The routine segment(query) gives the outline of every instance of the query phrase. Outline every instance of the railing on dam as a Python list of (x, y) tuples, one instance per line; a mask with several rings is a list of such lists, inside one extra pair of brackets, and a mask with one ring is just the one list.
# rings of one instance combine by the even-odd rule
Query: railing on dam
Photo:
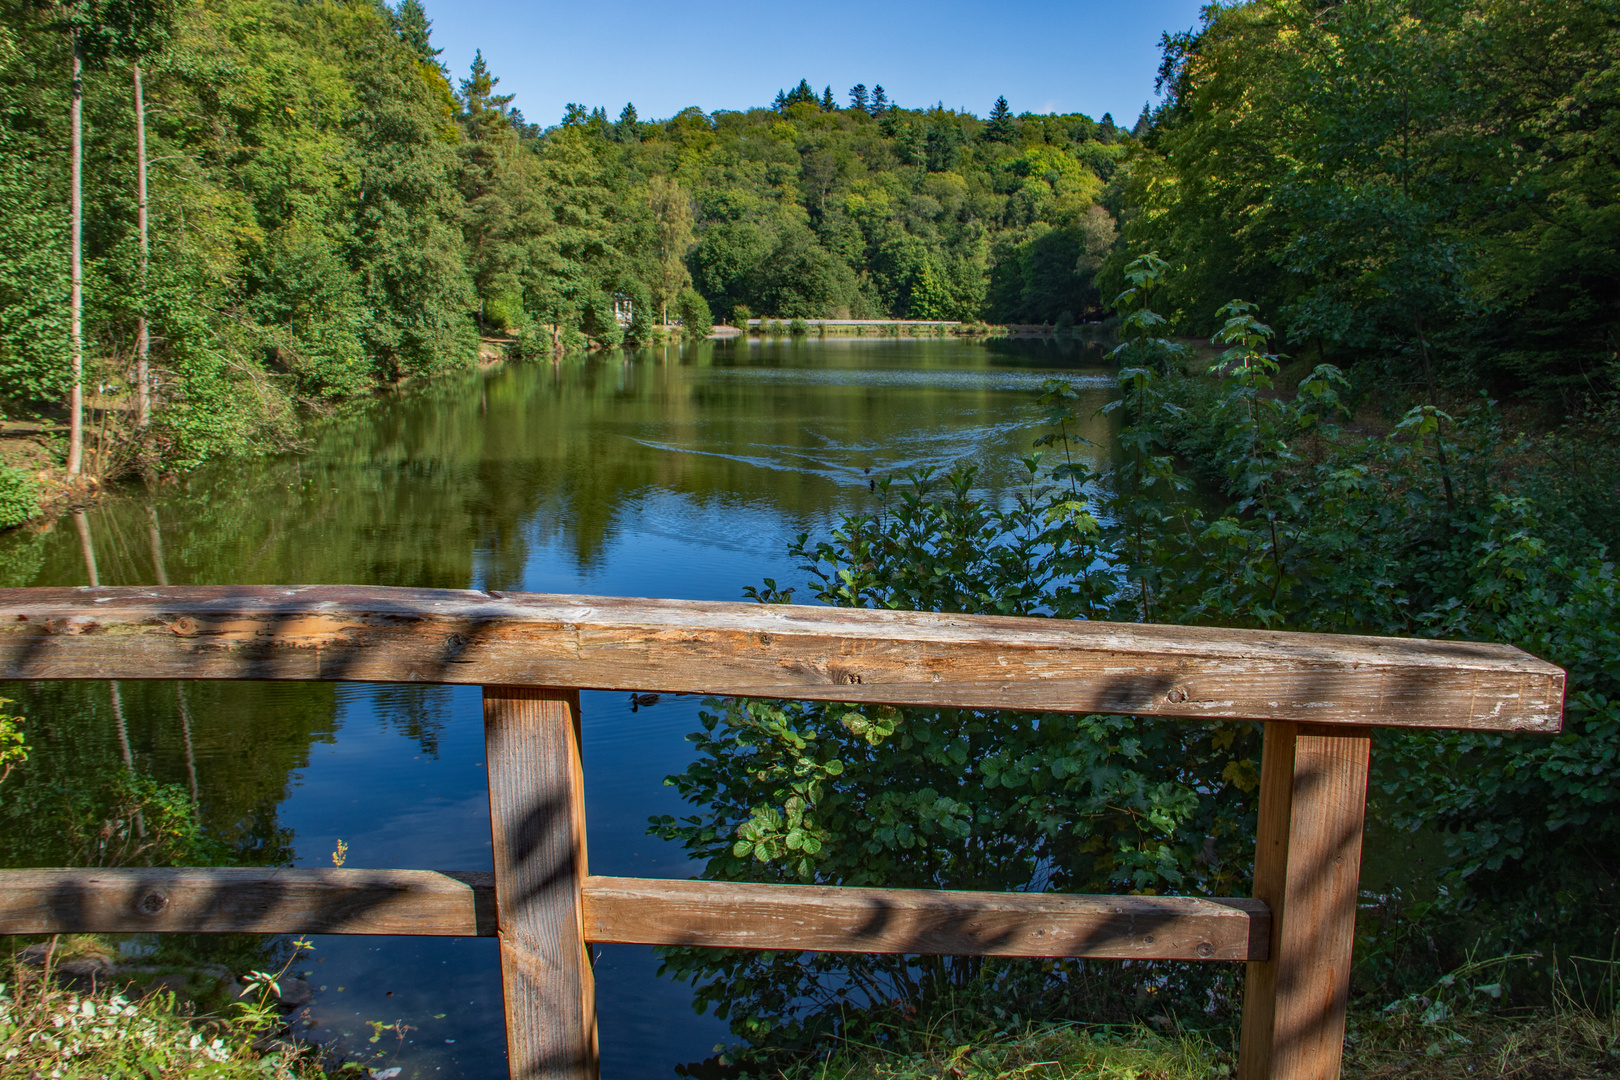
[[(1339, 1074), (1348, 991), (1372, 726), (1557, 732), (1561, 719), (1565, 673), (1513, 647), (1492, 644), (795, 606), (342, 586), (0, 589), (0, 679), (224, 679), (466, 684), (482, 685), (495, 873), (440, 873), (416, 870), (195, 868), (0, 870), (0, 933), (117, 932), (285, 932), (498, 936), (511, 1075), (523, 1078), (592, 1078), (598, 1054), (589, 943), (646, 943), (774, 950), (1151, 959), (1248, 963), (1239, 1075), (1247, 1080), (1330, 1080)], [(579, 732), (580, 689), (656, 691), (945, 707), (1126, 714), (1265, 723), (1253, 897), (1230, 899), (902, 890), (598, 877), (588, 874)]]

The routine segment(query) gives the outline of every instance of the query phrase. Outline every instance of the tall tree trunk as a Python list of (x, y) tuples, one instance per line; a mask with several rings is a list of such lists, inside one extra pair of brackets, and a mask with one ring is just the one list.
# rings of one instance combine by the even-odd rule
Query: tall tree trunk
[(137, 170), (138, 279), (142, 294), (140, 299), (136, 338), (137, 429), (143, 429), (148, 425), (150, 410), (149, 334), (145, 294), (149, 259), (148, 195), (146, 139), (144, 117), (144, 103), (141, 68), (138, 61), (132, 64)]
[(72, 37), (72, 72), (70, 118), (70, 264), (71, 282), (70, 305), (70, 338), (72, 373), (72, 385), (70, 393), (70, 437), (67, 471), (68, 477), (77, 477), (81, 473), (84, 441), (83, 422), (83, 346), (82, 323), (83, 293), (81, 246), (82, 238), (82, 101), (83, 93), (82, 60), (79, 34), (74, 30)]

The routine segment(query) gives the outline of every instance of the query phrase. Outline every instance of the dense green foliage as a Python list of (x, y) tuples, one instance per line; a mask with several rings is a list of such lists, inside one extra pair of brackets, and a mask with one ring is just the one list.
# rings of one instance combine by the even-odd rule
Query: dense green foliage
[[(478, 335), (512, 335), (522, 355), (651, 339), (652, 311), (622, 326), (623, 301), (655, 310), (667, 322), (683, 289), (694, 288), (717, 319), (831, 315), (1068, 324), (1101, 312), (1128, 258), (1157, 250), (1177, 273), (1164, 309), (1171, 325), (1211, 330), (1208, 315), (1237, 294), (1275, 312), (1284, 340), (1350, 371), (1357, 386), (1402, 379), (1430, 390), (1489, 379), (1498, 391), (1536, 392), (1569, 408), (1612, 381), (1617, 334), (1620, 208), (1613, 197), (1620, 0), (1255, 0), (1210, 8), (1201, 27), (1166, 39), (1165, 104), (1130, 133), (1079, 114), (1017, 117), (998, 99), (984, 119), (943, 108), (903, 109), (881, 87), (850, 89), (847, 107), (806, 80), (766, 108), (708, 114), (691, 107), (660, 123), (641, 120), (632, 105), (613, 122), (603, 110), (570, 105), (556, 126), (528, 123), (480, 55), (464, 78), (450, 79), (416, 0), (388, 9), (374, 0), (199, 0), (187, 4), (79, 0), (56, 9), (18, 0), (0, 4), (0, 396), (14, 413), (51, 407), (66, 393), (69, 352), (65, 297), (69, 41), (74, 28), (89, 70), (85, 81), (86, 275), (90, 378), (101, 406), (129, 396), (138, 317), (151, 319), (157, 387), (153, 427), (141, 434), (139, 454), (107, 449), (129, 433), (101, 412), (93, 467), (110, 473), (137, 461), (189, 464), (223, 451), (273, 444), (287, 433), (295, 400), (350, 395), (380, 382), (472, 365)], [(152, 263), (143, 271), (136, 244), (131, 63), (144, 69), (151, 169)]]
[[(1143, 330), (1121, 346), (1118, 465), (1105, 479), (1071, 459), (1074, 391), (1059, 380), (1047, 385), (1051, 452), (1026, 459), (1029, 487), (1001, 507), (975, 492), (971, 470), (881, 487), (872, 514), (847, 518), (825, 541), (796, 544), (817, 601), (837, 605), (1450, 637), (1511, 642), (1570, 669), (1570, 699), (1561, 737), (1384, 732), (1374, 775), (1388, 817), (1405, 830), (1437, 833), (1446, 857), (1441, 901), (1431, 906), (1450, 956), (1482, 934), (1488, 947), (1606, 948), (1620, 851), (1620, 585), (1604, 541), (1620, 527), (1613, 442), (1578, 459), (1568, 435), (1510, 436), (1489, 401), (1454, 419), (1417, 405), (1385, 436), (1346, 432), (1345, 376), (1323, 364), (1287, 396), (1274, 393), (1278, 359), (1262, 350), (1272, 334), (1245, 302), (1226, 305), (1217, 340), (1230, 346), (1205, 379), (1187, 378), (1148, 330), (1160, 323), (1143, 298), (1164, 282), (1161, 262), (1143, 258), (1127, 269), (1135, 287), (1120, 299), (1127, 323)], [(1259, 730), (1245, 725), (727, 699), (709, 703), (694, 765), (672, 780), (699, 813), (655, 821), (655, 832), (684, 843), (718, 878), (975, 889), (1243, 893), (1251, 860)], [(746, 1038), (781, 1049), (851, 1022), (847, 1007), (928, 1009), (942, 997), (971, 991), (1025, 1016), (1063, 1006), (1088, 976), (1074, 964), (997, 964), (976, 959), (814, 956), (670, 950), (665, 963)], [(1370, 953), (1363, 981), (1400, 985), (1412, 976), (1410, 925), (1393, 927)], [(1231, 1000), (1221, 979), (1162, 964), (1155, 993), (1187, 995), (1218, 1014)], [(1189, 498), (1190, 465), (1222, 499)], [(768, 581), (758, 600), (787, 603), (790, 592)]]
[(1424, 384), (1486, 382), (1499, 390), (1536, 392), (1575, 407), (1590, 391), (1612, 385), (1620, 332), (1620, 205), (1613, 180), (1620, 143), (1620, 5), (1611, 0), (1353, 0), (1257, 0), (1206, 7), (1201, 28), (1167, 38), (1161, 84), (1168, 96), (1128, 166), (1119, 199), (1127, 209), (1127, 256), (1157, 249), (1178, 269), (1168, 307), (1189, 330), (1210, 332), (1209, 313), (1234, 296), (1249, 296), (1275, 315), (1287, 343), (1379, 378)]
[[(478, 334), (514, 336), (519, 354), (647, 342), (682, 302), (690, 334), (743, 305), (777, 318), (851, 315), (1073, 320), (1099, 308), (1093, 276), (1115, 232), (1096, 200), (1124, 150), (1122, 132), (1081, 115), (1013, 118), (1003, 104), (988, 127), (967, 113), (896, 108), (879, 89), (846, 109), (803, 84), (768, 108), (708, 115), (693, 107), (659, 124), (572, 105), (550, 129), (526, 122), (480, 54), (455, 85), (439, 64), (426, 11), (412, 0), (393, 10), (370, 0), (197, 0), (181, 5), (85, 0), (56, 9), (10, 0), (0, 6), (0, 396), (13, 412), (50, 408), (68, 389), (67, 305), (69, 28), (85, 58), (85, 247), (89, 378), (104, 405), (93, 467), (111, 473), (140, 459), (184, 466), (216, 453), (275, 443), (289, 432), (291, 402), (351, 395), (382, 382), (473, 365)], [(131, 395), (138, 317), (151, 319), (157, 407), (137, 453), (119, 451), (118, 402)], [(137, 250), (132, 67), (144, 69), (151, 198), (151, 262), (143, 272)]]
[(38, 487), (37, 479), (22, 470), (11, 466), (0, 466), (0, 528), (8, 528), (33, 518), (40, 512)]

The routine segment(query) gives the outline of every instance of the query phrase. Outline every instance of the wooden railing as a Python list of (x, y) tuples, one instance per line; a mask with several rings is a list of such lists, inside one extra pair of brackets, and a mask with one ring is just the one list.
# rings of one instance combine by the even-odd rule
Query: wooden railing
[[(589, 943), (646, 943), (802, 951), (1246, 961), (1248, 969), (1238, 1074), (1246, 1080), (1331, 1080), (1340, 1071), (1372, 725), (1557, 732), (1565, 673), (1512, 647), (1486, 644), (810, 607), (403, 589), (316, 586), (45, 589), (0, 590), (0, 679), (254, 679), (482, 684), (495, 872), (491, 874), (351, 869), (39, 869), (0, 871), (0, 933), (117, 932), (283, 932), (498, 936), (512, 1076), (577, 1079), (596, 1075), (596, 1023)], [(604, 689), (1265, 722), (1253, 898), (1231, 899), (860, 889), (597, 877), (587, 872), (578, 690)]]

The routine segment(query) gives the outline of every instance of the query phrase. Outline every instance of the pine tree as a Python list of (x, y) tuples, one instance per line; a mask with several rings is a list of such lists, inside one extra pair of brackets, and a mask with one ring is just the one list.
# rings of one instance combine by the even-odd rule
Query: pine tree
[(818, 97), (814, 92), (807, 79), (801, 79), (798, 85), (784, 94), (779, 93), (776, 106), (779, 110), (798, 103), (820, 104)]
[(829, 112), (834, 111), (837, 107), (830, 85), (825, 87), (820, 103), (820, 106), (823, 112)]
[(1144, 103), (1142, 112), (1132, 130), (1133, 137), (1140, 139), (1146, 135), (1152, 128), (1152, 114), (1148, 103)]
[(773, 109), (780, 112), (785, 109), (788, 103), (785, 91), (779, 90), (772, 104)]
[(860, 83), (850, 89), (849, 93), (852, 110), (864, 112), (869, 111), (870, 100), (867, 88), (864, 83)]
[(1015, 142), (1017, 136), (1017, 132), (1009, 105), (1005, 96), (998, 96), (982, 134), (983, 140), (1007, 143)]
[(507, 110), (507, 117), (511, 126), (521, 139), (537, 139), (540, 134), (539, 124), (528, 123), (521, 109), (514, 107)]
[(620, 115), (615, 125), (614, 136), (615, 141), (622, 143), (635, 143), (640, 141), (640, 131), (637, 111), (632, 103), (627, 103)]
[(499, 82), (498, 78), (491, 75), (480, 50), (476, 50), (468, 78), (461, 81), (460, 88), (463, 108), (470, 117), (481, 117), (485, 111), (493, 110), (504, 114), (505, 107), (513, 100), (513, 95), (495, 95), (492, 90)]
[(523, 224), (533, 213), (528, 206), (532, 199), (524, 169), (532, 159), (522, 153), (517, 132), (513, 128), (507, 108), (513, 96), (494, 93), (499, 80), (490, 73), (480, 51), (476, 52), (468, 77), (460, 82), (461, 125), (464, 137), (461, 188), (466, 207), (464, 226), (469, 266), (483, 313), (494, 303), (508, 313), (495, 321), (497, 327), (515, 317), (513, 297), (519, 292), (526, 247)]
[(890, 110), (891, 106), (883, 87), (879, 84), (874, 87), (871, 108), (871, 115), (878, 117)]
[(440, 66), (436, 58), (442, 53), (442, 49), (433, 48), (430, 39), (432, 24), (418, 0), (402, 0), (394, 14), (394, 20), (400, 37), (422, 63)]

